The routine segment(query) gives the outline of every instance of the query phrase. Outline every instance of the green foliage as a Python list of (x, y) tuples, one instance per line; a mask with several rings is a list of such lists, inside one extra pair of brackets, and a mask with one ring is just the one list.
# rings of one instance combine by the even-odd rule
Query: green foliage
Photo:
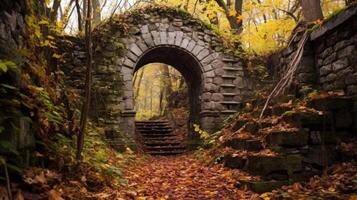
[(12, 61), (8, 60), (4, 60), (0, 59), (0, 77), (1, 75), (1, 74), (6, 73), (10, 70), (12, 70), (16, 72), (18, 72), (18, 68), (16, 64), (17, 63), (15, 63)]
[[(108, 176), (113, 178), (115, 182), (114, 185), (120, 185), (127, 184), (127, 181), (123, 178), (122, 169), (127, 163), (132, 161), (137, 158), (130, 153), (122, 154), (112, 149), (104, 139), (104, 130), (100, 128), (96, 128), (90, 125), (87, 132), (84, 143), (84, 148), (82, 154), (83, 158), (82, 163), (86, 164), (92, 167), (101, 173)], [(59, 158), (66, 158), (68, 165), (75, 165), (76, 161), (75, 157), (76, 155), (76, 144), (74, 140), (70, 138), (66, 137), (61, 134), (58, 134), (54, 137), (56, 142), (52, 143), (50, 147), (54, 153)]]
[(49, 96), (49, 94), (42, 88), (37, 88), (38, 92), (36, 97), (43, 106), (43, 110), (44, 109), (47, 111), (42, 114), (49, 120), (47, 121), (52, 122), (56, 124), (60, 124), (63, 123), (63, 116), (64, 110), (63, 105), (54, 105), (54, 104)]

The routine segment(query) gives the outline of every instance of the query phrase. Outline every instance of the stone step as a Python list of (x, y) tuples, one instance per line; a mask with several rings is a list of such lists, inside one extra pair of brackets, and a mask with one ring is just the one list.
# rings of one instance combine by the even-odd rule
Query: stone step
[(308, 133), (302, 130), (295, 131), (293, 132), (289, 132), (282, 130), (280, 131), (272, 131), (265, 137), (266, 143), (267, 141), (268, 146), (273, 146), (292, 147), (301, 147), (307, 145), (309, 137)]
[(351, 97), (345, 96), (329, 96), (331, 97), (313, 99), (308, 102), (307, 103), (308, 106), (319, 110), (326, 111), (342, 109), (349, 109), (353, 107), (353, 100)]
[(259, 151), (263, 149), (263, 146), (261, 141), (259, 140), (250, 139), (248, 140), (236, 138), (234, 138), (224, 142), (224, 144), (222, 145), (238, 150), (256, 151)]
[(223, 114), (230, 115), (237, 113), (236, 112), (238, 111), (234, 110), (224, 110), (220, 112)]
[(221, 84), (221, 87), (224, 88), (234, 88), (237, 86), (233, 84)]
[(236, 79), (236, 76), (232, 75), (222, 75), (222, 78), (225, 79)]
[(228, 104), (229, 105), (238, 105), (242, 102), (232, 101), (223, 101), (219, 103), (226, 105)]
[(291, 178), (293, 175), (293, 173), (302, 171), (303, 167), (302, 166), (303, 157), (299, 155), (285, 155), (287, 156), (282, 155), (274, 156), (256, 155), (252, 155), (245, 157), (236, 156), (232, 155), (227, 155), (223, 157), (224, 166), (233, 169), (241, 169), (246, 171), (254, 175), (261, 176), (268, 180), (282, 180)]
[(140, 135), (144, 138), (155, 138), (168, 139), (177, 138), (177, 136), (176, 135), (171, 133), (163, 134), (159, 133), (161, 134), (157, 133), (159, 134), (142, 134)]
[(156, 128), (150, 129), (148, 128), (144, 129), (140, 128), (136, 130), (141, 133), (152, 132), (171, 132), (174, 130), (171, 128), (166, 128), (162, 129)]
[(302, 160), (303, 160), (302, 156), (298, 155), (289, 155), (285, 156), (249, 156), (245, 164), (244, 169), (245, 170), (254, 175), (256, 175), (273, 178), (272, 176), (276, 174), (281, 175), (286, 175), (291, 176), (293, 172), (297, 172), (302, 170)]
[(332, 117), (332, 113), (328, 112), (324, 113), (320, 112), (302, 112), (290, 111), (283, 114), (285, 115), (282, 115), (282, 119), (287, 122), (306, 128), (308, 128), (311, 130), (320, 130), (324, 127), (328, 131), (331, 127)]
[(151, 124), (147, 123), (136, 123), (136, 126), (141, 127), (171, 127), (170, 124), (164, 123)]
[[(293, 109), (292, 106), (287, 106), (280, 105), (276, 106), (271, 106), (266, 108), (264, 112), (263, 116), (267, 117), (268, 116), (279, 116), (285, 114), (283, 113), (287, 113)], [(261, 112), (261, 109), (258, 110), (253, 112), (253, 115), (256, 116), (260, 116)]]
[(232, 67), (223, 67), (224, 70), (229, 71), (240, 71), (243, 69)]
[(146, 152), (149, 153), (151, 155), (162, 156), (166, 156), (175, 155), (182, 154), (186, 152), (186, 150), (177, 150), (169, 151), (171, 150), (165, 151), (158, 151), (154, 150), (156, 151), (150, 151)]
[(167, 146), (180, 145), (184, 142), (180, 141), (164, 141), (148, 142), (144, 142), (146, 141), (143, 142), (145, 146)]
[(150, 151), (158, 150), (162, 151), (171, 150), (171, 151), (178, 150), (182, 150), (186, 149), (186, 147), (182, 145), (177, 145), (175, 146), (144, 146), (145, 150)]
[(239, 62), (239, 60), (231, 58), (223, 58), (222, 61), (228, 63), (235, 63)]
[(136, 122), (136, 133), (138, 134), (138, 138), (142, 143), (143, 150), (147, 153), (153, 155), (174, 155), (184, 153), (186, 149), (185, 143), (184, 143), (182, 138), (174, 132), (172, 126), (165, 120), (157, 120), (155, 121), (140, 121)]
[(239, 95), (236, 93), (222, 93), (224, 97), (225, 96), (231, 96), (229, 97)]

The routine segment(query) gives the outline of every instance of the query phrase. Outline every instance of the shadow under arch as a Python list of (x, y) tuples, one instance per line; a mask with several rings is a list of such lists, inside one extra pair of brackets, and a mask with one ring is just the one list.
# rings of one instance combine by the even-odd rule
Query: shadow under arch
[(188, 136), (192, 139), (196, 138), (192, 128), (194, 123), (199, 123), (199, 118), (201, 106), (200, 96), (201, 96), (203, 81), (203, 68), (201, 64), (193, 54), (182, 48), (172, 45), (164, 45), (162, 46), (157, 46), (146, 51), (140, 56), (137, 62), (134, 67), (134, 73), (142, 67), (148, 64), (153, 63), (163, 63), (171, 66), (180, 72), (184, 78), (188, 87), (188, 91), (190, 110), (190, 114), (188, 122), (189, 132)]

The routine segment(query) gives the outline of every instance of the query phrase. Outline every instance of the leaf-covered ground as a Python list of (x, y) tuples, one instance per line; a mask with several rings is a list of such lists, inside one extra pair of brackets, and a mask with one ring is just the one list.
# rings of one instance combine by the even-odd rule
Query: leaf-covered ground
[[(182, 199), (189, 200), (198, 199), (202, 200), (207, 199), (259, 199), (258, 195), (254, 194), (249, 191), (239, 190), (234, 186), (236, 182), (233, 177), (239, 175), (240, 172), (229, 171), (220, 165), (209, 166), (189, 155), (180, 155), (182, 156), (160, 157), (149, 157), (140, 165), (128, 168), (124, 173), (129, 183), (127, 187), (122, 189), (120, 192), (125, 199), (144, 199), (148, 200), (153, 199)], [(244, 172), (240, 174), (244, 177)]]

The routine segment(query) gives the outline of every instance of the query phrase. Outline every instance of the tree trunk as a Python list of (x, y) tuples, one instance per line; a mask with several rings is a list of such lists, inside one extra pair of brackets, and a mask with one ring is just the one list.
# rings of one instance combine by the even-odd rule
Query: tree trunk
[(94, 26), (98, 25), (101, 21), (101, 14), (100, 1), (98, 0), (92, 0), (93, 2), (92, 1), (93, 15), (93, 26)]
[[(168, 65), (162, 65), (162, 69), (164, 80), (163, 79), (164, 85), (163, 98), (167, 100), (168, 102), (170, 95), (171, 95), (173, 90), (172, 89), (172, 83), (171, 76), (170, 72), (169, 67)], [(162, 110), (163, 115), (166, 115), (167, 111), (167, 104), (164, 108), (163, 106), (161, 112)]]
[(75, 3), (77, 4), (75, 4), (77, 12), (77, 16), (78, 30), (80, 32), (82, 32), (82, 14), (80, 8), (79, 0), (75, 0)]
[(79, 162), (82, 158), (81, 153), (83, 148), (85, 131), (86, 129), (87, 120), (90, 104), (91, 95), (92, 63), (93, 56), (92, 51), (92, 42), (91, 21), (91, 0), (87, 0), (87, 10), (85, 26), (85, 42), (86, 40), (87, 61), (86, 65), (87, 65), (86, 75), (85, 90), (85, 97), (84, 102), (82, 108), (80, 122), (80, 130), (78, 135), (77, 144), (77, 151), (76, 158)]
[(301, 3), (303, 14), (306, 21), (311, 22), (312, 22), (323, 19), (323, 15), (322, 11), (321, 4), (320, 0), (302, 0)]
[(58, 9), (59, 9), (61, 4), (61, 0), (54, 0), (53, 3), (52, 9), (51, 10), (50, 17), (49, 17), (52, 24), (54, 24), (56, 22), (58, 15)]
[(228, 5), (223, 1), (225, 0), (215, 0), (218, 5), (223, 9), (225, 13), (231, 28), (235, 33), (241, 33), (242, 31), (242, 24), (243, 26), (242, 20), (239, 20), (238, 18), (242, 13), (242, 8), (243, 0), (235, 0), (234, 9), (236, 12), (236, 14), (232, 16), (230, 13), (230, 9), (229, 7), (230, 1), (228, 1)]
[(141, 88), (141, 84), (143, 77), (145, 68), (141, 69), (143, 70), (139, 70), (141, 71), (139, 78), (137, 80), (138, 73), (135, 77), (134, 84), (135, 87), (136, 85), (136, 88), (134, 99), (136, 102), (138, 95), (139, 97), (139, 93)]

